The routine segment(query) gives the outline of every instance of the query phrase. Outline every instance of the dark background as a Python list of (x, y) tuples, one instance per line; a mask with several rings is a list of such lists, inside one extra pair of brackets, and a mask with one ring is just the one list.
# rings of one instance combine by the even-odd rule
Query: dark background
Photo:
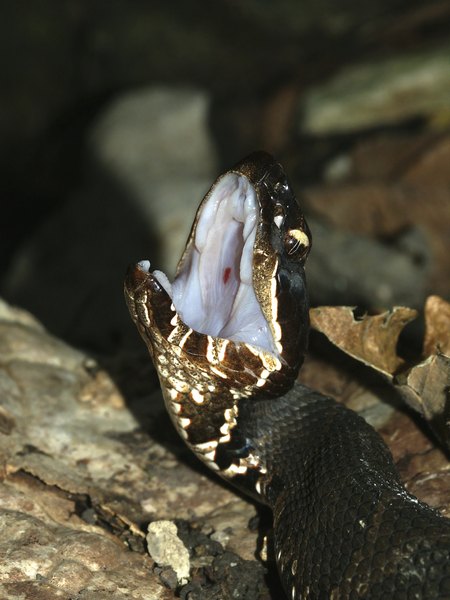
[[(0, 135), (1, 206), (0, 259), (0, 292), (4, 298), (33, 312), (51, 331), (76, 345), (105, 355), (139, 344), (124, 305), (121, 288), (126, 264), (148, 256), (155, 265), (172, 269), (170, 230), (161, 231), (158, 205), (164, 195), (179, 196), (178, 219), (189, 226), (197, 203), (217, 174), (254, 149), (273, 151), (284, 165), (300, 195), (313, 232), (314, 248), (308, 271), (312, 301), (317, 304), (349, 304), (376, 309), (400, 303), (420, 308), (429, 293), (450, 297), (450, 262), (447, 250), (450, 231), (450, 87), (443, 74), (450, 73), (450, 1), (440, 0), (426, 2), (412, 1), (248, 0), (120, 2), (39, 1), (3, 3), (1, 10)], [(115, 145), (137, 171), (121, 172), (122, 155), (107, 163), (109, 131), (116, 131)], [(154, 204), (148, 210), (134, 198), (137, 187), (154, 194)], [(148, 97), (162, 90), (169, 101), (147, 110)], [(189, 101), (205, 109), (198, 121), (183, 113)], [(127, 110), (111, 116), (111, 107), (136, 97)], [(207, 140), (207, 159), (194, 142), (197, 135)], [(184, 118), (188, 132), (177, 136), (175, 125)], [(133, 132), (142, 133), (139, 143), (133, 144)], [(327, 118), (331, 106), (340, 110)], [(140, 143), (145, 149), (132, 158)]]

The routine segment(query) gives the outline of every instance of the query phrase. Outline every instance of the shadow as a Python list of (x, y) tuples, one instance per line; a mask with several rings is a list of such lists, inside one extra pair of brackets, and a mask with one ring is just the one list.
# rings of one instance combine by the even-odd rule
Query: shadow
[(131, 191), (124, 188), (115, 176), (91, 158), (84, 172), (84, 179), (75, 190), (67, 194), (65, 201), (38, 226), (30, 240), (17, 252), (15, 263), (2, 282), (4, 299), (30, 311), (54, 334), (75, 346), (100, 355), (115, 355), (118, 351), (128, 347), (133, 351), (137, 349), (136, 339), (123, 298), (123, 278), (128, 264), (149, 256), (158, 264), (160, 243), (156, 227), (145, 219)]

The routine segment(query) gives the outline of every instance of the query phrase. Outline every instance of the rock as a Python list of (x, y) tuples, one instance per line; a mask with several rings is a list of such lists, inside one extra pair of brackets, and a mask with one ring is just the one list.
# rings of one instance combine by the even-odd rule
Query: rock
[(154, 521), (148, 525), (147, 541), (148, 551), (150, 555), (156, 563), (162, 566), (169, 566), (176, 572), (178, 580), (180, 584), (185, 584), (189, 576), (190, 567), (189, 552), (177, 534), (177, 527), (172, 521)]
[(418, 117), (430, 118), (442, 111), (448, 111), (450, 91), (450, 46), (438, 47), (440, 48), (404, 55), (395, 55), (386, 59), (370, 63), (361, 63), (344, 68), (330, 80), (311, 89), (306, 95), (302, 103), (301, 131), (320, 135), (341, 133), (396, 123)]
[(141, 199), (147, 194), (149, 182), (174, 177), (210, 177), (216, 168), (215, 151), (208, 129), (209, 98), (207, 94), (196, 89), (149, 87), (120, 96), (107, 108), (97, 121), (89, 135), (91, 150), (101, 164), (127, 186), (131, 186)]
[[(0, 301), (0, 524), (2, 531), (0, 542), (0, 598), (37, 597), (43, 600), (73, 596), (86, 600), (134, 598), (138, 600), (169, 600), (174, 594), (161, 582), (168, 580), (153, 572), (154, 563), (145, 551), (145, 535), (139, 524), (153, 519), (182, 518), (208, 519), (210, 513), (216, 521), (221, 509), (228, 515), (230, 503), (241, 504), (243, 513), (255, 515), (253, 506), (235, 497), (234, 493), (187, 465), (188, 450), (184, 448), (166, 415), (160, 393), (149, 395), (149, 391), (129, 391), (126, 402), (109, 375), (89, 357), (48, 334), (33, 317)], [(144, 376), (139, 369), (127, 375), (132, 382)], [(256, 546), (256, 533), (247, 531), (247, 543)], [(239, 530), (229, 541), (236, 549)]]

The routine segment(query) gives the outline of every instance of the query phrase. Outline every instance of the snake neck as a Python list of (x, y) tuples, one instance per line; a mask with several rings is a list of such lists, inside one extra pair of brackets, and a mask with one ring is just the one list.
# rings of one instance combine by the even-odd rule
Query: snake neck
[(380, 437), (361, 417), (333, 400), (298, 384), (290, 392), (278, 399), (245, 404), (241, 409), (236, 435), (246, 440), (247, 450), (259, 457), (265, 472), (255, 469), (253, 477), (234, 477), (234, 483), (270, 506), (273, 511), (276, 559), (282, 581), (291, 598), (350, 598), (364, 598), (403, 597), (400, 592), (417, 588), (417, 598), (444, 598), (442, 584), (450, 573), (450, 521), (408, 493), (401, 484), (389, 451)]

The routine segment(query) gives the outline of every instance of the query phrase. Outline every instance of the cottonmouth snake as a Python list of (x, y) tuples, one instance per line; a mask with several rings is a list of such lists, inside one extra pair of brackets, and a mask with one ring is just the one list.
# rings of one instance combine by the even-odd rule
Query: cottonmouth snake
[(333, 400), (295, 382), (306, 348), (309, 324), (304, 265), (311, 243), (310, 233), (282, 167), (265, 153), (254, 153), (217, 179), (200, 206), (173, 284), (159, 271), (150, 272), (148, 260), (129, 268), (124, 288), (130, 313), (148, 347), (158, 373), (166, 404), (177, 430), (197, 456), (213, 470), (273, 510), (275, 554), (282, 583), (289, 599), (361, 598), (370, 599), (450, 598), (450, 521), (408, 493), (401, 483), (388, 450), (379, 436), (362, 418)]

